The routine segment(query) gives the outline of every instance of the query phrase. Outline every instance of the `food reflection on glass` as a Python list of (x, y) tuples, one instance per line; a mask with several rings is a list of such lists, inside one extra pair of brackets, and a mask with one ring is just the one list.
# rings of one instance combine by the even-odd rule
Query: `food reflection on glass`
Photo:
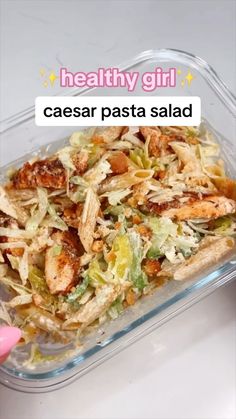
[(218, 144), (211, 133), (203, 127), (111, 127), (103, 129), (90, 129), (74, 133), (66, 146), (45, 159), (35, 158), (27, 162), (19, 169), (11, 172), (8, 182), (0, 187), (0, 287), (5, 297), (0, 304), (0, 318), (2, 323), (19, 327), (22, 332), (21, 343), (36, 342), (42, 337), (51, 342), (78, 342), (91, 327), (116, 318), (128, 307), (134, 305), (139, 298), (152, 293), (168, 281), (182, 281), (216, 263), (233, 248), (236, 229), (236, 182), (226, 175)]

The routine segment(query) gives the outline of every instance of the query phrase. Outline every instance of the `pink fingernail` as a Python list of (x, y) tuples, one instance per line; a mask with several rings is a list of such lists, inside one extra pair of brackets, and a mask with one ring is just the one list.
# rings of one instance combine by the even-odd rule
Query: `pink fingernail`
[(3, 357), (8, 354), (11, 350), (17, 343), (20, 340), (21, 336), (21, 331), (17, 327), (3, 326), (4, 327), (0, 327), (0, 358)]

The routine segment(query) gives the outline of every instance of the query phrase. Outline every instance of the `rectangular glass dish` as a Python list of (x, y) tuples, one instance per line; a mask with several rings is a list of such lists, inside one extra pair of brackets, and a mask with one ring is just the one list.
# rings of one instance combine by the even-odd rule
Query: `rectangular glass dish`
[[(210, 293), (215, 289), (233, 279), (236, 275), (236, 253), (235, 249), (216, 265), (182, 282), (170, 281), (162, 287), (157, 289), (153, 295), (144, 297), (133, 306), (125, 310), (121, 316), (93, 331), (87, 335), (80, 350), (72, 351), (70, 345), (60, 347), (44, 344), (42, 348), (45, 354), (57, 353), (58, 357), (52, 361), (49, 356), (47, 361), (39, 364), (33, 370), (22, 362), (29, 354), (29, 347), (17, 349), (9, 360), (0, 367), (0, 382), (12, 388), (27, 392), (38, 392), (54, 390), (72, 381), (113, 355)], [(123, 70), (137, 71), (141, 73), (153, 71), (161, 66), (164, 70), (175, 66), (179, 71), (176, 88), (161, 88), (149, 93), (145, 93), (139, 84), (136, 88), (134, 95), (175, 96), (200, 96), (202, 103), (202, 116), (217, 138), (221, 146), (221, 155), (225, 162), (227, 172), (230, 177), (236, 177), (236, 168), (233, 158), (236, 154), (235, 134), (236, 130), (236, 101), (233, 95), (206, 62), (190, 54), (175, 50), (163, 49), (143, 52), (132, 60), (118, 67)], [(3, 166), (0, 172), (0, 183), (4, 182), (7, 170), (12, 166), (19, 167), (35, 154), (47, 155), (55, 152), (76, 129), (72, 127), (36, 127), (34, 120), (34, 108), (31, 108), (2, 122), (0, 133), (0, 165)], [(101, 88), (81, 90), (75, 89), (65, 91), (67, 95), (79, 96), (84, 95), (127, 95), (126, 89), (115, 89)], [(190, 70), (194, 78), (191, 84), (185, 83), (183, 88), (181, 82)], [(60, 355), (61, 351), (69, 350), (66, 358)]]

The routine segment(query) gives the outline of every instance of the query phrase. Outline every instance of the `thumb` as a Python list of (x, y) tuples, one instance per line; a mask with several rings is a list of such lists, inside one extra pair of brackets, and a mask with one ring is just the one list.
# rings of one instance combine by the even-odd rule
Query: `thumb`
[(17, 343), (20, 340), (21, 336), (21, 331), (17, 327), (3, 326), (4, 327), (0, 327), (0, 363), (4, 362), (11, 350)]

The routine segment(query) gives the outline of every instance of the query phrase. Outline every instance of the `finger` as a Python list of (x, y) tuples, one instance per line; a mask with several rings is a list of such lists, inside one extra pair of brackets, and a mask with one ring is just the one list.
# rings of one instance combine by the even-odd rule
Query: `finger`
[(0, 362), (3, 362), (9, 354), (9, 353), (12, 349), (17, 343), (20, 340), (21, 336), (21, 330), (15, 327), (3, 326), (5, 327), (0, 327)]

